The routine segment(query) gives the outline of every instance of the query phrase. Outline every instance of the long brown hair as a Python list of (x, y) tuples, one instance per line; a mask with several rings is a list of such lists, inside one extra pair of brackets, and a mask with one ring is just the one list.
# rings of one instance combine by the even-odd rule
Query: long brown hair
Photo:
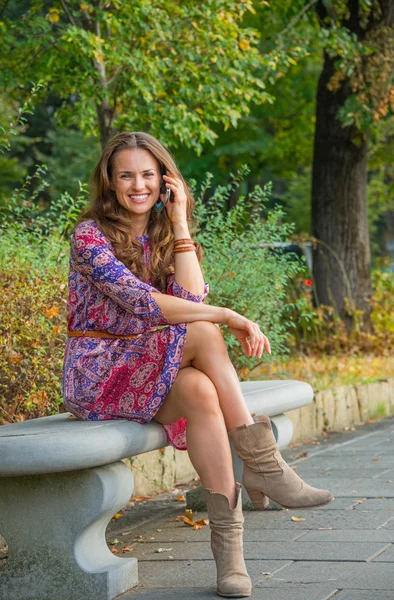
[[(192, 217), (195, 202), (188, 185), (182, 176), (170, 152), (155, 137), (143, 132), (124, 132), (114, 136), (106, 145), (99, 161), (92, 174), (92, 194), (89, 208), (81, 215), (78, 222), (93, 219), (100, 230), (113, 244), (116, 256), (131, 271), (145, 283), (151, 275), (151, 284), (162, 292), (166, 292), (166, 280), (168, 275), (174, 272), (174, 235), (171, 222), (165, 209), (158, 213), (152, 209), (149, 216), (148, 231), (151, 247), (151, 264), (147, 266), (143, 261), (143, 246), (138, 240), (134, 238), (130, 230), (130, 216), (126, 209), (120, 205), (110, 184), (114, 165), (114, 159), (117, 153), (123, 150), (141, 148), (147, 150), (157, 159), (161, 173), (165, 169), (178, 177), (183, 181), (187, 197), (187, 218), (190, 229), (194, 229)], [(197, 243), (197, 257), (201, 262), (202, 254), (202, 248)]]

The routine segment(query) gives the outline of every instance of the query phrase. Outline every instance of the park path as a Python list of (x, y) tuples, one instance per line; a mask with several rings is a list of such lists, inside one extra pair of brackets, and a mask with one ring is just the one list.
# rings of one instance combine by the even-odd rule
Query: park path
[[(330, 489), (337, 499), (326, 507), (304, 510), (273, 510), (262, 512), (245, 512), (244, 548), (247, 567), (254, 586), (252, 598), (258, 600), (394, 600), (394, 418), (358, 427), (355, 431), (332, 433), (327, 437), (286, 450), (283, 455), (296, 469), (297, 473), (313, 485)], [(116, 538), (121, 546), (130, 546), (132, 551), (120, 554), (138, 557), (140, 586), (120, 596), (116, 600), (132, 600), (139, 597), (145, 600), (195, 600), (215, 597), (215, 569), (209, 545), (209, 527), (196, 531), (175, 519), (183, 513), (184, 505), (170, 495), (163, 495), (134, 509), (126, 510), (124, 517), (112, 523), (107, 534), (108, 541)], [(204, 517), (207, 513), (198, 513), (196, 519)], [(292, 516), (303, 520), (293, 521)]]

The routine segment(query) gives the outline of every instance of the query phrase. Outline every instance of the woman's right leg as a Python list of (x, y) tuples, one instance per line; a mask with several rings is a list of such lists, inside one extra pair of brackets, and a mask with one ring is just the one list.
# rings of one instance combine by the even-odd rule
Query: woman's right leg
[(229, 440), (226, 427), (215, 387), (206, 375), (193, 367), (185, 367), (180, 370), (172, 387), (163, 404), (155, 416), (156, 420), (163, 424), (173, 423), (183, 417), (187, 418), (187, 442), (188, 452), (192, 463), (200, 477), (203, 487), (211, 489), (215, 492), (227, 495), (232, 509), (235, 505), (236, 499), (235, 485)]

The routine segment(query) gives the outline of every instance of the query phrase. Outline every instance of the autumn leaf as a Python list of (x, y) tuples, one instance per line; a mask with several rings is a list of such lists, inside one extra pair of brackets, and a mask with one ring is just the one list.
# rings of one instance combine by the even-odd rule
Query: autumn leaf
[(55, 306), (54, 306), (50, 308), (44, 307), (43, 309), (43, 313), (45, 317), (51, 318), (59, 314), (59, 307)]
[(305, 521), (305, 518), (297, 518), (299, 517), (292, 516), (291, 519), (294, 522), (300, 522)]
[(297, 456), (296, 455), (296, 460), (302, 458), (306, 458), (308, 456), (308, 452), (304, 452), (302, 453)]
[(201, 529), (209, 523), (208, 519), (206, 518), (202, 518), (197, 521), (194, 521), (193, 516), (193, 511), (190, 509), (185, 509), (184, 514), (176, 517), (176, 521), (181, 521), (186, 525), (191, 527), (195, 530), (197, 530)]
[(181, 496), (176, 497), (176, 501), (183, 502), (187, 501), (186, 500), (185, 496), (183, 495), (179, 495)]

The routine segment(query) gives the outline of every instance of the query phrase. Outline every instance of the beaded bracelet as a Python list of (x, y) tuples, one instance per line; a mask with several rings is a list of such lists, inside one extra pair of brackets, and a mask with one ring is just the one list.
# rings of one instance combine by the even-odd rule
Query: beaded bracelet
[(175, 248), (173, 252), (175, 253), (173, 254), (184, 252), (196, 251), (195, 246), (190, 246), (190, 245), (188, 246)]
[(175, 249), (176, 247), (181, 245), (186, 244), (190, 245), (191, 242), (194, 246), (195, 244), (195, 242), (190, 238), (184, 238), (182, 239), (176, 240), (174, 243), (174, 245)]

